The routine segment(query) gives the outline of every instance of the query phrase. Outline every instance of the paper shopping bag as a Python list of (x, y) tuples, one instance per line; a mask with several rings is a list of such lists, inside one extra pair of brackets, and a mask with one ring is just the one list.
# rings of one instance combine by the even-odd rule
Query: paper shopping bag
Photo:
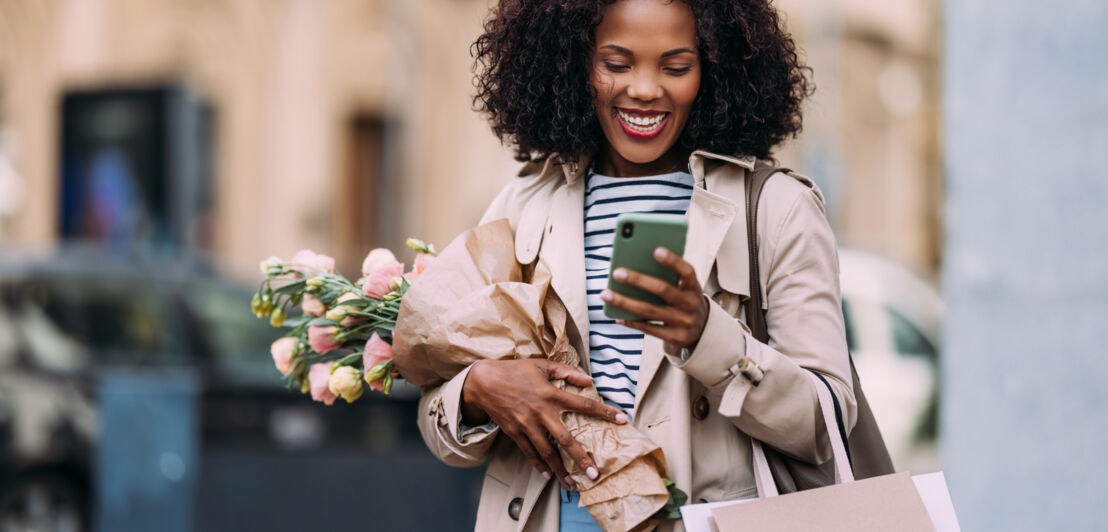
[(931, 532), (935, 530), (913, 481), (907, 472), (850, 482), (713, 509), (712, 513), (719, 532), (736, 532), (741, 530), (786, 531), (866, 532), (871, 531)]

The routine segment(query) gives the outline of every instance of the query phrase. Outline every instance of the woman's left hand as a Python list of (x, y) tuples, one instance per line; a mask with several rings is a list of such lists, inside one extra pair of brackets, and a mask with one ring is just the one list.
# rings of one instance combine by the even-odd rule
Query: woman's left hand
[(648, 321), (637, 321), (617, 320), (618, 323), (656, 337), (673, 346), (692, 350), (699, 341), (707, 320), (709, 305), (696, 276), (693, 266), (681, 257), (660, 246), (654, 253), (654, 257), (659, 263), (679, 274), (679, 283), (676, 287), (660, 279), (624, 268), (617, 268), (612, 274), (613, 280), (659, 296), (668, 305), (660, 306), (645, 302), (608, 290), (601, 292), (601, 299), (614, 306), (635, 313)]

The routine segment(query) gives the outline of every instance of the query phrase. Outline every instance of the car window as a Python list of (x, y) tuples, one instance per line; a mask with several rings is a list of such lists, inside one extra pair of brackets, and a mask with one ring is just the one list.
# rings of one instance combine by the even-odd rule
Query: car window
[(891, 307), (886, 306), (885, 310), (889, 317), (895, 348), (899, 353), (908, 354), (924, 355), (930, 358), (935, 358), (937, 353), (933, 344), (908, 319)]
[(246, 291), (224, 286), (200, 286), (186, 291), (185, 296), (189, 308), (206, 334), (217, 369), (229, 378), (251, 382), (280, 384), (282, 380), (280, 374), (273, 365), (269, 350), (270, 344), (282, 334), (281, 330), (271, 327), (266, 320), (256, 318), (250, 311), (251, 294)]
[(7, 303), (0, 299), (0, 367), (7, 367), (15, 362), (19, 346), (17, 342), (18, 332), (7, 308)]
[(844, 319), (844, 325), (848, 351), (854, 354), (856, 343), (854, 325), (849, 304), (846, 299), (842, 299), (842, 311)]
[(32, 313), (39, 311), (49, 320), (51, 332), (87, 348), (93, 356), (93, 363), (116, 366), (176, 365), (190, 362), (189, 351), (174, 310), (169, 292), (160, 286), (148, 280), (80, 277), (82, 278), (47, 278), (34, 281), (28, 286), (29, 296), (25, 301), (32, 307), (25, 310)]

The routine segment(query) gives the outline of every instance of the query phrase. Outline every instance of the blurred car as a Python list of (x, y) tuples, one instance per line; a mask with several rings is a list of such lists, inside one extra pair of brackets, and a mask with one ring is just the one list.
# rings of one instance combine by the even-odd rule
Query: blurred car
[[(78, 531), (96, 528), (139, 529), (140, 510), (158, 501), (143, 499), (151, 487), (188, 492), (172, 505), (188, 507), (187, 523), (157, 528), (164, 530), (297, 530), (349, 527), (377, 508), (375, 523), (386, 527), (408, 523), (418, 529), (468, 529), (474, 520), (481, 471), (448, 469), (426, 451), (415, 423), (418, 393), (402, 386), (389, 398), (372, 394), (350, 405), (341, 401), (328, 408), (286, 388), (269, 355), (269, 345), (280, 333), (248, 311), (252, 289), (174, 263), (127, 261), (78, 250), (68, 250), (38, 261), (0, 257), (0, 530)], [(144, 381), (157, 385), (164, 382), (197, 382), (195, 397), (174, 410), (160, 403), (143, 406), (154, 423), (135, 427), (135, 405), (128, 405), (118, 383)], [(160, 441), (189, 448), (182, 440), (195, 440), (196, 456), (167, 449), (147, 467), (141, 452)], [(419, 506), (430, 511), (408, 515), (395, 512), (416, 489), (424, 494)], [(102, 430), (109, 420), (122, 420), (125, 430)], [(159, 440), (158, 432), (177, 426), (187, 432), (169, 432), (171, 440)], [(371, 478), (401, 478), (389, 484), (371, 482)]]
[[(417, 391), (400, 386), (391, 399), (372, 394), (354, 403), (323, 407), (285, 388), (268, 355), (268, 345), (279, 333), (249, 313), (250, 289), (179, 264), (121, 260), (73, 249), (40, 260), (0, 258), (0, 530), (90, 530), (98, 489), (113, 472), (98, 470), (97, 447), (112, 438), (133, 438), (134, 434), (106, 434), (101, 430), (106, 383), (112, 375), (194, 373), (199, 382), (195, 436), (200, 445), (199, 460), (162, 459), (160, 473), (172, 481), (191, 467), (198, 480), (193, 490), (191, 528), (199, 530), (265, 529), (294, 530), (346, 527), (373, 513), (374, 528), (468, 529), (474, 521), (481, 471), (449, 469), (436, 461), (424, 448), (415, 423)], [(871, 403), (899, 469), (933, 470), (936, 349), (942, 305), (934, 287), (896, 264), (866, 253), (842, 250), (840, 256), (848, 342)], [(419, 513), (395, 510), (420, 507)]]
[(935, 286), (897, 263), (873, 254), (842, 248), (839, 253), (841, 286), (848, 344), (867, 397), (897, 469), (921, 473), (938, 470), (936, 439), (938, 349), (943, 303)]

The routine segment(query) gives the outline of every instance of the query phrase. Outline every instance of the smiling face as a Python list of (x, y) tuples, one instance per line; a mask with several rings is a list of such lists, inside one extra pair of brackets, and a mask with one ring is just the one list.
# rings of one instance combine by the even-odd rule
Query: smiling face
[(696, 43), (694, 14), (689, 6), (678, 0), (620, 0), (610, 5), (595, 30), (595, 48), (592, 53), (590, 82), (595, 92), (595, 109), (608, 145), (598, 160), (598, 171), (606, 175), (627, 177), (660, 174), (683, 166), (684, 155), (674, 149), (687, 121), (699, 88), (701, 72)]

